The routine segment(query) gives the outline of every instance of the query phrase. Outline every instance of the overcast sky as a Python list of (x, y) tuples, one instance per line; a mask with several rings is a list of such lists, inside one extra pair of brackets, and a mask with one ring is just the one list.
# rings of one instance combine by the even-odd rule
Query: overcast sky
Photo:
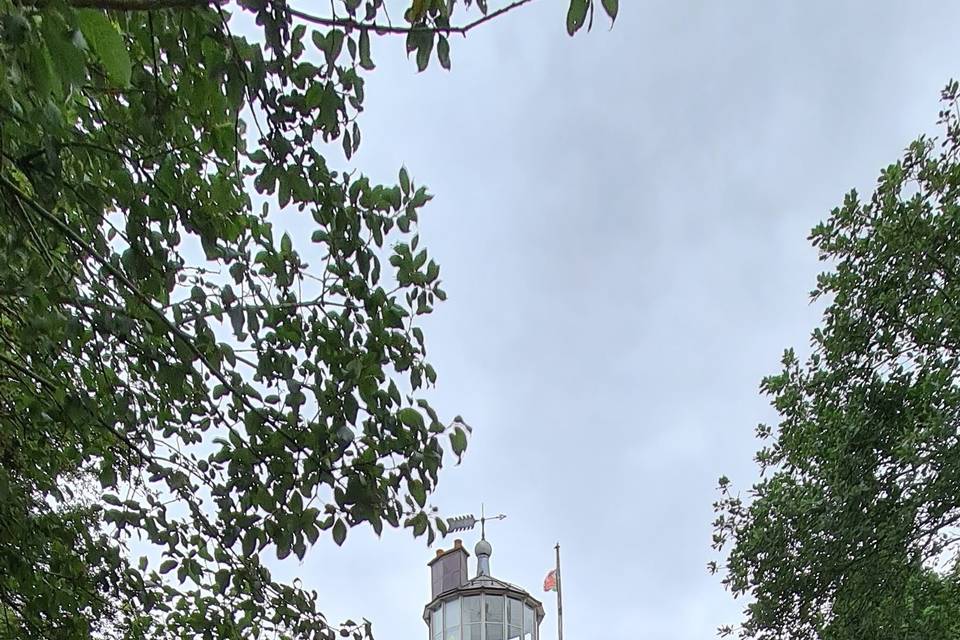
[[(452, 44), (453, 71), (415, 74), (398, 38), (374, 46), (377, 69), (369, 78), (359, 168), (377, 179), (392, 182), (401, 163), (437, 196), (422, 218), (422, 237), (440, 263), (449, 299), (427, 323), (428, 350), (440, 375), (433, 402), (448, 418), (460, 413), (475, 429), (465, 462), (445, 470), (433, 502), (449, 515), (486, 509), (509, 517), (489, 527), (492, 573), (542, 597), (547, 613), (540, 637), (555, 638), (555, 599), (540, 589), (557, 541), (562, 544), (566, 640), (710, 638), (718, 625), (738, 621), (741, 607), (707, 571), (716, 480), (725, 473), (742, 489), (755, 480), (753, 427), (774, 417), (757, 389), (762, 375), (775, 372), (784, 347), (804, 347), (818, 317), (807, 296), (820, 265), (805, 237), (852, 186), (868, 192), (877, 174), (917, 133), (935, 130), (938, 91), (958, 70), (960, 3), (622, 0), (620, 20), (611, 32), (602, 18), (592, 32), (568, 39), (564, 30), (565, 0), (539, 0)], [(303, 561), (274, 562), (275, 573), (318, 590), (331, 620), (368, 617), (379, 640), (427, 639), (421, 611), (429, 596), (428, 562), (434, 552), (405, 533), (388, 532), (379, 540), (365, 528), (352, 532), (342, 550), (323, 537)]]

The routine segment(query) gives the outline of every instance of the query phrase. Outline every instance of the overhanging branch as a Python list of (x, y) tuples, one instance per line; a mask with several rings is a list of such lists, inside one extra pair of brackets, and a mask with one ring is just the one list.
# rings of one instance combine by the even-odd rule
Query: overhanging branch
[(221, 4), (220, 0), (68, 0), (69, 5), (76, 8), (95, 8), (119, 11), (149, 11), (166, 9), (187, 8), (193, 8), (207, 6), (214, 4)]
[[(459, 26), (442, 27), (421, 25), (402, 26), (360, 21), (350, 18), (342, 18), (318, 16), (288, 7), (291, 16), (312, 23), (330, 27), (337, 27), (350, 30), (368, 30), (380, 34), (407, 34), (413, 32), (466, 35), (470, 31), (498, 17), (533, 1), (534, 0), (516, 0), (509, 4), (469, 23)], [(185, 9), (227, 4), (228, 0), (67, 0), (69, 5), (76, 8), (94, 8), (117, 11), (150, 11), (166, 9)], [(38, 4), (38, 0), (26, 0), (23, 4)]]
[(476, 20), (461, 26), (439, 27), (435, 26), (417, 25), (403, 27), (370, 22), (359, 21), (349, 18), (331, 18), (313, 15), (293, 8), (288, 9), (291, 15), (311, 23), (332, 27), (338, 27), (346, 29), (371, 30), (379, 34), (407, 34), (413, 32), (423, 33), (456, 34), (465, 35), (474, 28), (533, 1), (534, 0), (517, 0)]

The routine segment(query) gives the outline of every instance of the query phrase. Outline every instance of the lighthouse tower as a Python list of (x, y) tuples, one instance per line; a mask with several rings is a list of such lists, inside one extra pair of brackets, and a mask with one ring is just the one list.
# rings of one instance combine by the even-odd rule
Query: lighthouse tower
[(490, 571), (491, 544), (482, 538), (474, 549), (476, 557), (476, 576), (468, 578), (468, 552), (463, 548), (461, 540), (455, 540), (453, 548), (446, 550), (438, 550), (436, 556), (429, 564), (431, 571), (432, 599), (424, 610), (423, 618), (429, 628), (428, 640), (538, 640), (539, 626), (544, 616), (543, 605), (523, 589), (493, 577)]

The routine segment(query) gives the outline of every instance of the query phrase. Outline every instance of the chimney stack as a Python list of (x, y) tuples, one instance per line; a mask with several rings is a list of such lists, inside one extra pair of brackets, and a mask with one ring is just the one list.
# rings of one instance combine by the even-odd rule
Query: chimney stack
[(446, 550), (438, 549), (435, 558), (427, 565), (431, 567), (431, 575), (432, 597), (436, 598), (439, 594), (459, 588), (468, 580), (467, 562), (469, 554), (463, 547), (462, 540), (456, 539), (453, 548)]

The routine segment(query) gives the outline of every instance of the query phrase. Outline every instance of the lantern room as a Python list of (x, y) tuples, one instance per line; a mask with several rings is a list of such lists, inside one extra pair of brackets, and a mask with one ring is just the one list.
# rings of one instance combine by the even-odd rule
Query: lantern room
[(424, 609), (424, 620), (429, 628), (428, 640), (537, 640), (539, 626), (544, 616), (543, 605), (523, 589), (493, 577), (490, 573), (491, 544), (482, 538), (475, 548), (477, 570), (476, 577), (468, 578), (468, 552), (464, 549), (460, 540), (456, 540), (452, 549), (438, 551), (436, 556), (429, 564), (431, 571), (432, 600)]

